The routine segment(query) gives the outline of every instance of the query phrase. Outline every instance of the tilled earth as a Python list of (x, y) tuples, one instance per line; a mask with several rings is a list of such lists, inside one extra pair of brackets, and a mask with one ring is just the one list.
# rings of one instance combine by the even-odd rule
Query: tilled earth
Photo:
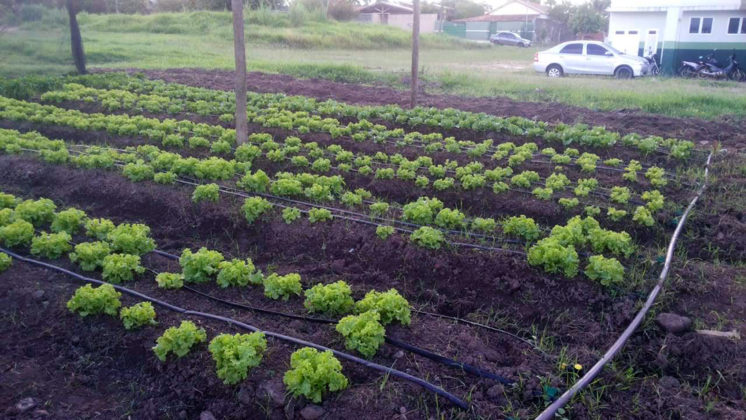
[[(318, 406), (286, 395), (281, 380), (294, 347), (272, 339), (265, 360), (239, 387), (224, 386), (214, 374), (214, 364), (204, 345), (184, 358), (160, 364), (150, 349), (163, 328), (178, 323), (182, 317), (160, 309), (159, 326), (128, 334), (114, 318), (82, 319), (68, 312), (64, 305), (79, 284), (69, 277), (19, 262), (0, 276), (0, 402), (5, 418), (211, 418), (365, 418), (529, 418), (544, 407), (545, 385), (563, 390), (573, 381), (570, 371), (561, 376), (555, 362), (509, 336), (416, 314), (411, 327), (390, 327), (387, 331), (393, 337), (491, 371), (518, 382), (515, 387), (503, 386), (385, 345), (373, 361), (426, 378), (470, 402), (473, 408), (463, 413), (413, 385), (346, 362), (342, 364), (352, 386)], [(528, 267), (522, 257), (475, 251), (433, 252), (419, 248), (398, 237), (382, 243), (371, 230), (340, 221), (321, 226), (302, 221), (288, 226), (277, 217), (249, 226), (240, 218), (239, 202), (226, 199), (217, 204), (194, 205), (189, 199), (191, 190), (145, 183), (133, 184), (116, 173), (55, 166), (22, 156), (0, 156), (0, 189), (27, 198), (48, 197), (63, 206), (79, 207), (92, 216), (149, 224), (160, 249), (178, 254), (182, 248), (206, 246), (234, 256), (250, 256), (259, 267), (302, 274), (305, 284), (344, 279), (357, 291), (396, 287), (416, 306), (446, 315), (466, 317), (471, 313), (507, 330), (544, 339), (543, 347), (556, 357), (565, 345), (572, 358), (589, 368), (631, 320), (648, 289), (613, 296), (589, 280), (571, 280), (545, 275)], [(746, 346), (743, 341), (698, 333), (693, 329), (746, 334), (746, 272), (743, 268), (745, 236), (746, 159), (733, 153), (715, 160), (712, 182), (685, 228), (667, 287), (646, 322), (595, 384), (567, 407), (572, 418), (746, 418)], [(166, 292), (156, 288), (150, 274), (128, 286), (182, 306), (229, 316), (268, 330), (281, 332), (342, 349), (342, 342), (331, 326), (294, 321), (227, 308), (184, 291)], [(595, 113), (566, 108), (566, 115), (542, 114), (542, 119), (562, 120), (583, 114), (587, 121), (617, 129), (689, 138), (684, 129), (698, 130), (700, 140), (719, 141), (718, 128), (730, 133), (734, 145), (741, 141), (732, 125), (626, 114)], [(251, 73), (250, 89), (308, 95), (360, 103), (404, 103), (406, 95), (396, 91)], [(269, 301), (258, 289), (222, 290), (212, 286), (203, 290), (226, 299), (286, 312), (303, 313), (299, 299), (287, 303)], [(176, 70), (146, 73), (150, 76), (212, 88), (230, 88), (230, 72)], [(428, 95), (429, 104), (512, 115), (543, 104), (517, 104), (512, 112), (485, 101), (482, 109), (470, 99)], [(668, 332), (653, 321), (663, 311), (692, 318), (694, 327), (679, 333)], [(149, 254), (144, 263), (159, 271), (177, 271), (174, 262)], [(237, 330), (219, 323), (199, 321), (211, 335)], [(661, 267), (652, 266), (651, 283)]]

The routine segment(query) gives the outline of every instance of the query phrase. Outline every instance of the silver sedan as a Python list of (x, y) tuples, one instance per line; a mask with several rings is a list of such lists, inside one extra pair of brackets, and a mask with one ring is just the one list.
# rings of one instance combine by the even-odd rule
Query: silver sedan
[(644, 58), (625, 54), (606, 44), (596, 41), (570, 41), (558, 45), (550, 49), (536, 53), (534, 59), (534, 70), (545, 73), (550, 77), (560, 77), (566, 74), (608, 75), (625, 79), (647, 75), (649, 71), (649, 64)]

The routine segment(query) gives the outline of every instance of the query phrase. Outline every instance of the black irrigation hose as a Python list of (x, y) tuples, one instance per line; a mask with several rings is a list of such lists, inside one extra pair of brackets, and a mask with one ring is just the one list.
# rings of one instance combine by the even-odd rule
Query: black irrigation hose
[[(515, 382), (472, 365), (454, 360), (429, 351), (386, 336), (386, 342), (392, 345), (427, 358), (450, 367), (461, 369), (468, 373), (482, 377), (495, 380), (505, 385), (509, 385)], [(337, 324), (337, 320), (322, 318), (309, 317), (258, 308), (218, 298), (208, 294), (187, 286), (183, 286), (182, 288), (216, 302), (229, 306), (245, 310), (284, 317), (298, 320), (318, 323)]]
[(390, 337), (386, 336), (386, 342), (395, 346), (427, 358), (450, 367), (461, 369), (468, 373), (494, 380), (504, 385), (513, 385), (515, 382), (503, 377), (465, 363), (458, 362), (454, 360), (420, 348), (413, 346)]
[[(271, 331), (265, 331), (253, 326), (234, 319), (204, 312), (188, 310), (149, 296), (128, 288), (117, 285), (110, 285), (117, 290), (161, 306), (178, 313), (225, 322), (231, 325), (253, 332), (261, 332), (268, 336), (303, 346), (311, 347), (323, 351), (330, 351), (336, 356), (352, 362), (358, 363), (369, 368), (412, 382), (427, 390), (443, 397), (456, 406), (464, 410), (468, 410), (468, 404), (454, 395), (437, 386), (422, 379), (401, 371), (371, 362), (367, 360), (314, 343)], [(80, 275), (64, 268), (19, 255), (0, 247), (0, 252), (4, 252), (15, 259), (31, 264), (64, 273), (78, 280), (99, 285), (110, 284), (102, 281)]]
[[(451, 359), (392, 338), (387, 336), (385, 341), (395, 346), (430, 359), (448, 366), (462, 369), (466, 372), (482, 377), (493, 379), (503, 384), (509, 385), (515, 382), (477, 367)], [(181, 288), (190, 291), (211, 300), (230, 306), (245, 310), (274, 315), (311, 322), (332, 324), (337, 322), (337, 320), (322, 318), (308, 317), (258, 308), (218, 298), (193, 288), (186, 286)], [(470, 324), (484, 327), (516, 337), (520, 340), (525, 341), (521, 338), (511, 333), (465, 320), (461, 320)], [(179, 259), (176, 255), (158, 250), (153, 250), (152, 252), (173, 260)], [(422, 314), (449, 319), (457, 319), (450, 317), (434, 313), (430, 313), (413, 309), (413, 311)]]
[[(326, 209), (330, 211), (345, 213), (373, 220), (378, 220), (385, 224), (397, 224), (417, 228), (426, 226), (394, 219), (388, 219), (334, 207), (292, 199), (271, 194), (254, 192), (253, 194), (257, 196), (290, 202), (295, 204)], [(524, 241), (487, 235), (469, 231), (462, 231), (438, 227), (433, 228), (447, 234), (458, 235), (492, 241), (497, 243), (525, 245)], [(507, 250), (503, 248), (493, 247), (488, 247), (458, 242), (449, 242), (451, 244), (485, 250)], [(246, 197), (251, 196), (235, 188), (221, 185), (225, 193), (236, 194)], [(179, 179), (175, 180), (178, 182), (196, 186), (201, 185), (197, 179), (190, 177), (182, 176), (180, 177), (190, 182), (185, 182)], [(510, 192), (511, 191), (532, 195), (531, 191), (526, 190), (509, 188)], [(98, 146), (84, 145), (69, 145), (73, 147), (91, 148)], [(378, 226), (378, 224), (360, 220), (354, 220), (373, 226)], [(414, 231), (393, 227), (401, 232), (410, 233)], [(634, 199), (629, 199), (630, 203), (635, 204), (645, 204)], [(108, 149), (124, 152), (127, 152), (122, 149), (113, 148), (107, 146)], [(22, 148), (22, 150), (39, 153), (38, 150)], [(340, 216), (335, 217), (346, 220), (353, 220)], [(367, 203), (374, 203), (373, 201), (363, 200)], [(85, 153), (77, 151), (74, 153)], [(401, 210), (398, 206), (394, 208)], [(119, 166), (123, 165), (120, 161)], [(606, 197), (599, 194), (598, 196)], [(284, 208), (285, 206), (277, 205)], [(519, 255), (526, 255), (522, 253)]]
[[(224, 193), (243, 197), (261, 196), (295, 203), (334, 211), (340, 210), (333, 207), (329, 207), (321, 205), (316, 205), (312, 203), (307, 203), (282, 197), (278, 197), (261, 193), (248, 194), (231, 188), (220, 186), (220, 190)], [(488, 251), (495, 251), (508, 253), (518, 255), (526, 255), (526, 252), (504, 248), (483, 246), (482, 245), (446, 240), (445, 243), (452, 245), (466, 248), (470, 248)], [(334, 215), (333, 218), (365, 224), (378, 227), (380, 224), (369, 220), (359, 219), (346, 216)], [(413, 230), (392, 226), (396, 231), (413, 234)], [(176, 181), (188, 185), (201, 185), (195, 182), (177, 179)], [(275, 204), (279, 207), (289, 207), (287, 206)], [(343, 210), (344, 213), (352, 213), (348, 211)]]
[(441, 314), (416, 309), (412, 309), (413, 312), (428, 316), (451, 320), (456, 322), (481, 328), (506, 335), (515, 339), (527, 345), (541, 354), (548, 359), (555, 360), (555, 357), (547, 353), (528, 340), (518, 335), (505, 330), (494, 327), (488, 325), (465, 319)]
[[(468, 325), (474, 326), (507, 335), (526, 344), (539, 352), (549, 358), (553, 358), (529, 341), (511, 332), (476, 322), (464, 319), (416, 309), (412, 308), (412, 312), (428, 316), (433, 317), (451, 320)], [(225, 304), (244, 309), (298, 319), (314, 322), (325, 323), (323, 322), (332, 323), (337, 321), (321, 318), (302, 317), (298, 315), (282, 313), (251, 307), (241, 304), (220, 299), (199, 291), (195, 289), (184, 286), (184, 289), (190, 290), (207, 298), (219, 301)], [(178, 260), (179, 256), (157, 249), (155, 249), (151, 252), (172, 260)], [(466, 364), (459, 364), (467, 366)]]
[[(386, 341), (392, 345), (430, 359), (447, 366), (461, 369), (468, 373), (482, 377), (495, 380), (506, 385), (510, 385), (515, 382), (506, 378), (466, 363), (463, 363), (389, 337), (386, 337)], [(337, 320), (304, 316), (259, 308), (219, 298), (203, 292), (188, 286), (182, 286), (183, 289), (224, 305), (249, 311), (278, 316), (304, 321), (318, 323), (334, 324), (338, 322)], [(151, 252), (173, 260), (178, 260), (178, 256), (159, 250), (153, 250)]]
[[(289, 202), (294, 204), (325, 209), (330, 211), (348, 214), (365, 218), (365, 219), (359, 219), (336, 215), (334, 217), (339, 219), (352, 221), (374, 226), (378, 226), (382, 223), (374, 223), (366, 219), (378, 220), (385, 224), (388, 223), (398, 224), (415, 228), (426, 226), (393, 219), (388, 219), (356, 212), (335, 207), (288, 198), (265, 193), (254, 192), (249, 194), (232, 187), (220, 185), (221, 190), (226, 193), (243, 197), (249, 197), (256, 196)], [(432, 228), (448, 234), (465, 236), (487, 240), (499, 243), (525, 245), (523, 241), (505, 238), (496, 238), (498, 237), (467, 231), (462, 231), (436, 227)], [(523, 252), (496, 247), (490, 247), (474, 244), (450, 241), (445, 241), (451, 244), (459, 246), (484, 250), (512, 252), (521, 255), (526, 255)], [(181, 176), (182, 179), (176, 179), (175, 181), (181, 183), (194, 186), (201, 185), (198, 180), (190, 177)], [(391, 226), (400, 232), (411, 233), (415, 231), (413, 230)], [(25, 151), (40, 153), (39, 150), (20, 148)], [(88, 145), (73, 145), (86, 148), (95, 147)], [(274, 204), (285, 209), (287, 206)], [(109, 148), (120, 151), (123, 149)], [(519, 190), (513, 190), (520, 192), (526, 192)], [(122, 166), (121, 162), (117, 165)]]

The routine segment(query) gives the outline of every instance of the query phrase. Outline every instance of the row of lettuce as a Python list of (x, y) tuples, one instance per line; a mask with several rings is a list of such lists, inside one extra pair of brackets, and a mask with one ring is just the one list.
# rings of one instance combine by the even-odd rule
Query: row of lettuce
[[(583, 234), (592, 238), (591, 243), (585, 240), (561, 241), (549, 241), (562, 226), (555, 226), (549, 237), (533, 245), (541, 236), (541, 230), (533, 219), (522, 216), (513, 216), (504, 220), (500, 225), (503, 235), (517, 237), (529, 245), (529, 264), (539, 265), (549, 272), (561, 272), (572, 278), (578, 273), (578, 254), (574, 247), (582, 247), (589, 243), (595, 252), (612, 252), (628, 258), (631, 253), (631, 237), (625, 232), (620, 233), (601, 228), (596, 220), (589, 216), (583, 220), (593, 220), (595, 228), (587, 228)], [(465, 214), (457, 210), (445, 208), (442, 202), (436, 198), (422, 197), (403, 206), (400, 214), (401, 220), (419, 227), (411, 233), (410, 237), (414, 243), (432, 249), (438, 249), (446, 243), (444, 231), (454, 229), (465, 229), (468, 224), (473, 230), (494, 234), (499, 224), (492, 218), (475, 218), (467, 223)], [(310, 223), (332, 220), (334, 216), (328, 208), (312, 208), (304, 210), (271, 202), (264, 197), (254, 196), (245, 199), (241, 209), (248, 223), (253, 223), (266, 214), (274, 207), (283, 207), (282, 216), (286, 223), (291, 223), (300, 218), (302, 212), (308, 214)], [(603, 280), (606, 285), (622, 282), (623, 270), (619, 261), (613, 258), (606, 258), (603, 265), (611, 275), (600, 276), (597, 264), (588, 266), (585, 272), (590, 278)], [(192, 195), (194, 201), (218, 201), (221, 192), (231, 193), (220, 188), (217, 184), (197, 185)], [(271, 184), (268, 178), (261, 181), (253, 180), (248, 190), (256, 192), (258, 184), (263, 183), (264, 188), (282, 186), (283, 191), (290, 191), (291, 187), (301, 191), (303, 184), (291, 177), (276, 181), (295, 181), (290, 183)], [(142, 175), (137, 162), (123, 165), (123, 173), (135, 181), (153, 179), (153, 174)], [(653, 223), (651, 214), (647, 207), (639, 206), (633, 218), (646, 225)], [(323, 177), (321, 192), (326, 194), (330, 191), (340, 192), (342, 184), (337, 177), (335, 184)], [(376, 202), (370, 205), (371, 212), (376, 215), (385, 215), (389, 210), (388, 203)], [(381, 239), (386, 239), (396, 231), (391, 225), (379, 225), (376, 232)], [(36, 133), (17, 134), (16, 138), (25, 138), (31, 143), (41, 141)], [(357, 198), (353, 203), (347, 195), (346, 203), (353, 205), (360, 205), (365, 190), (352, 193)], [(649, 206), (656, 210), (662, 206), (662, 196), (657, 202), (650, 200)], [(628, 244), (620, 254), (616, 245), (606, 245), (622, 241)], [(42, 158), (47, 151), (56, 156), (56, 150), (41, 148)], [(556, 260), (564, 261), (568, 268), (558, 269)], [(588, 260), (594, 262), (600, 261), (603, 256), (597, 255)], [(576, 216), (568, 221), (568, 226), (581, 217)], [(92, 156), (86, 154), (84, 162)], [(310, 188), (322, 184), (313, 184)], [(273, 192), (280, 192), (278, 187)], [(45, 141), (56, 144), (60, 142)], [(361, 214), (363, 218), (369, 217)]]
[[(515, 174), (511, 166), (486, 169), (482, 163), (474, 162), (461, 166), (450, 160), (436, 166), (429, 157), (423, 156), (410, 160), (398, 154), (391, 156), (379, 152), (374, 155), (356, 155), (335, 144), (323, 149), (316, 142), (304, 143), (297, 137), (287, 137), (282, 145), (274, 141), (270, 134), (253, 134), (250, 143), (234, 148), (231, 142), (235, 142), (235, 133), (222, 127), (194, 123), (187, 121), (159, 120), (137, 117), (91, 114), (0, 98), (0, 117), (12, 120), (68, 126), (78, 129), (91, 129), (133, 135), (144, 132), (154, 131), (167, 138), (177, 134), (164, 134), (182, 130), (197, 133), (189, 140), (199, 139), (204, 147), (211, 147), (213, 153), (222, 154), (232, 153), (234, 159), (226, 160), (221, 157), (209, 160), (210, 173), (195, 167), (197, 158), (184, 158), (168, 151), (163, 157), (165, 163), (175, 162), (178, 166), (165, 168), (165, 172), (191, 175), (210, 180), (230, 178), (249, 169), (255, 159), (261, 156), (274, 163), (290, 162), (291, 166), (300, 170), (309, 169), (318, 173), (329, 173), (333, 168), (341, 174), (352, 171), (357, 175), (368, 176), (373, 175), (373, 167), (386, 165), (375, 170), (374, 179), (399, 179), (410, 182), (423, 191), (439, 191), (456, 188), (468, 191), (477, 188), (490, 188), (494, 192), (516, 191), (532, 194), (539, 199), (546, 200), (558, 197), (557, 202), (570, 211), (578, 208), (582, 201), (598, 198), (591, 206), (604, 208), (609, 216), (617, 220), (631, 213), (631, 209), (621, 209), (605, 205), (603, 197), (622, 205), (627, 203), (631, 187), (640, 187), (638, 173), (643, 166), (635, 160), (629, 162), (622, 177), (629, 185), (614, 187), (610, 190), (602, 187), (595, 177), (578, 178), (574, 189), (569, 177), (562, 172), (573, 157), (582, 171), (592, 173), (600, 157), (589, 153), (580, 154), (576, 149), (567, 149), (564, 154), (543, 150), (556, 165), (554, 172), (544, 179), (535, 171), (529, 169)], [(669, 182), (664, 168), (650, 167), (645, 172), (645, 183), (654, 188), (665, 187)], [(528, 143), (521, 146), (506, 145), (505, 150), (521, 150), (512, 155), (528, 158), (536, 148), (536, 144)], [(142, 158), (160, 157), (161, 153), (153, 145)], [(144, 174), (159, 168), (141, 167)], [(196, 134), (218, 138), (211, 145), (207, 138)], [(182, 140), (169, 146), (185, 146)], [(325, 154), (333, 154), (336, 166)], [(158, 177), (162, 179), (176, 175), (166, 174)], [(399, 165), (396, 170), (390, 165)]]
[[(457, 141), (452, 138), (443, 139), (441, 133), (432, 133), (425, 135), (410, 132), (394, 143), (400, 146), (417, 144), (421, 146), (416, 162), (409, 162), (398, 153), (389, 157), (386, 153), (380, 152), (374, 155), (356, 154), (335, 143), (324, 152), (314, 141), (307, 146), (298, 137), (290, 136), (296, 144), (282, 146), (274, 141), (269, 134), (254, 135), (251, 140), (261, 146), (271, 160), (278, 161), (298, 153), (300, 146), (310, 149), (308, 154), (295, 157), (294, 165), (309, 166), (309, 158), (314, 159), (334, 159), (345, 172), (353, 168), (352, 163), (364, 173), (373, 173), (372, 164), (385, 165), (390, 162), (391, 166), (400, 165), (395, 175), (403, 180), (416, 181), (417, 186), (427, 186), (429, 181), (423, 172), (417, 177), (417, 169), (429, 170), (431, 176), (442, 179), (453, 172), (466, 189), (485, 186), (484, 177), (481, 181), (461, 179), (463, 175), (474, 175), (470, 165), (478, 164), (484, 167), (483, 163), (473, 162), (460, 169), (457, 162), (447, 162), (443, 165), (433, 165), (432, 159), (426, 155), (444, 151), (457, 154), (464, 153), (472, 160), (492, 152), (491, 159), (497, 162), (505, 160), (507, 167), (514, 168), (527, 162), (536, 162), (537, 156), (546, 159), (543, 163), (563, 166), (574, 162), (584, 172), (593, 173), (596, 169), (613, 170), (624, 164), (623, 160), (613, 157), (603, 160), (604, 166), (598, 166), (600, 157), (594, 153), (585, 152), (581, 155), (576, 148), (568, 147), (560, 153), (552, 147), (544, 147), (540, 153), (537, 144), (529, 141), (517, 146), (512, 142), (502, 142), (494, 146), (491, 139), (476, 143), (469, 141)], [(154, 133), (152, 129), (140, 130), (138, 134), (161, 142), (165, 146), (182, 146), (187, 145), (191, 148), (208, 147), (215, 153), (229, 153), (235, 137), (232, 131), (215, 136), (212, 146), (203, 130), (187, 139), (185, 129), (166, 126), (162, 133)], [(72, 84), (72, 92), (48, 92), (41, 98), (55, 102), (73, 99), (81, 100), (85, 102), (100, 101), (99, 96), (112, 95), (122, 91), (102, 91), (93, 89), (96, 93), (84, 94), (74, 89), (74, 85), (85, 91), (92, 89)], [(627, 165), (625, 178), (632, 176), (631, 182), (636, 179), (636, 172), (643, 168), (638, 161), (632, 160)], [(645, 140), (639, 144), (644, 157), (658, 149), (655, 142)], [(393, 167), (376, 170), (376, 177), (394, 177)], [(453, 187), (453, 178), (448, 185), (447, 180), (439, 181), (435, 188), (442, 189)], [(367, 122), (359, 122), (355, 127), (360, 130), (375, 127)], [(128, 110), (138, 112), (143, 109), (133, 104)], [(352, 133), (352, 140), (361, 141), (366, 139), (355, 136), (361, 133)], [(637, 136), (625, 136), (623, 142), (627, 143)], [(295, 130), (300, 136), (307, 130)], [(663, 170), (656, 167), (654, 172)], [(493, 178), (486, 181), (499, 181)], [(686, 158), (691, 150), (687, 149)], [(137, 133), (127, 132), (131, 136)], [(298, 146), (295, 150), (289, 148)]]
[[(563, 124), (553, 125), (520, 117), (501, 117), (452, 109), (424, 108), (404, 109), (396, 105), (374, 106), (352, 105), (332, 100), (320, 101), (309, 97), (278, 94), (249, 92), (247, 112), (250, 121), (264, 126), (293, 129), (303, 132), (325, 132), (335, 136), (356, 136), (358, 141), (368, 139), (380, 141), (393, 140), (409, 143), (416, 141), (440, 142), (437, 131), (459, 128), (481, 132), (499, 133), (536, 138), (559, 144), (598, 147), (609, 147), (618, 143), (637, 148), (644, 153), (662, 149), (676, 159), (687, 159), (695, 146), (690, 141), (633, 135), (624, 136), (601, 127), (593, 127), (583, 124), (571, 126)], [(51, 101), (81, 100), (86, 101), (99, 101), (109, 110), (128, 110), (139, 109), (154, 113), (171, 113), (192, 112), (203, 116), (218, 115), (225, 121), (232, 121), (235, 107), (234, 96), (229, 92), (187, 86), (118, 75), (99, 75), (79, 78), (57, 90), (45, 93), (41, 98)], [(415, 132), (406, 133), (401, 129), (388, 129), (384, 124), (375, 124), (370, 121), (379, 121), (392, 125), (402, 125), (410, 127), (423, 127), (436, 131), (434, 137)], [(467, 148), (474, 148), (475, 143), (453, 141)], [(338, 118), (354, 120), (347, 124), (340, 123)], [(434, 148), (444, 148), (443, 144)]]
[[(318, 283), (304, 291), (300, 275), (296, 273), (265, 275), (255, 267), (250, 258), (228, 260), (218, 251), (201, 248), (196, 252), (184, 248), (179, 259), (181, 273), (157, 273), (154, 280), (161, 289), (176, 289), (188, 284), (214, 282), (220, 287), (263, 286), (265, 296), (271, 299), (285, 299), (305, 295), (304, 306), (310, 313), (320, 313), (330, 317), (341, 317), (334, 329), (344, 337), (346, 348), (369, 358), (374, 356), (385, 339), (385, 326), (395, 322), (406, 326), (411, 323), (410, 304), (394, 289), (385, 292), (369, 291), (360, 301), (353, 300), (351, 287), (342, 280), (327, 284)], [(58, 212), (53, 201), (44, 199), (22, 201), (10, 194), (0, 193), (3, 219), (0, 236), (3, 245), (12, 248), (28, 247), (32, 255), (55, 260), (65, 255), (83, 271), (101, 270), (102, 280), (115, 284), (132, 281), (147, 271), (141, 262), (141, 256), (154, 250), (156, 246), (147, 225), (123, 223), (117, 225), (108, 219), (90, 218), (81, 209), (69, 208)], [(347, 381), (341, 374), (341, 365), (329, 352), (321, 353), (302, 348), (291, 356), (291, 370), (285, 374), (285, 383), (291, 392), (318, 402), (325, 391), (334, 391), (345, 388)], [(150, 302), (142, 302), (123, 308), (118, 293), (109, 283), (96, 288), (87, 285), (78, 289), (67, 305), (70, 310), (83, 316), (105, 314), (119, 316), (127, 330), (156, 325), (156, 313)], [(218, 335), (208, 345), (215, 361), (218, 377), (228, 384), (235, 384), (247, 378), (248, 369), (258, 365), (268, 345), (262, 333)], [(198, 329), (192, 322), (184, 321), (180, 326), (167, 329), (157, 341), (153, 351), (160, 360), (165, 361), (170, 353), (182, 358), (195, 345), (207, 339), (204, 329)], [(0, 271), (6, 270), (13, 262), (4, 252), (0, 257)], [(74, 243), (74, 236), (91, 240)], [(35, 232), (46, 227), (53, 233)]]

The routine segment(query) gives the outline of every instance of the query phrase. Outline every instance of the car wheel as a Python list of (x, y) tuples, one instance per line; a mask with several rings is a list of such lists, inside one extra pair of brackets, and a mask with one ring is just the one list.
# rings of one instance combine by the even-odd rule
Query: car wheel
[(558, 78), (563, 76), (564, 74), (561, 66), (560, 66), (556, 64), (552, 64), (547, 67), (546, 72), (547, 76), (553, 78)]
[(615, 71), (615, 75), (617, 79), (631, 79), (633, 76), (633, 72), (631, 68), (624, 66), (619, 68)]

